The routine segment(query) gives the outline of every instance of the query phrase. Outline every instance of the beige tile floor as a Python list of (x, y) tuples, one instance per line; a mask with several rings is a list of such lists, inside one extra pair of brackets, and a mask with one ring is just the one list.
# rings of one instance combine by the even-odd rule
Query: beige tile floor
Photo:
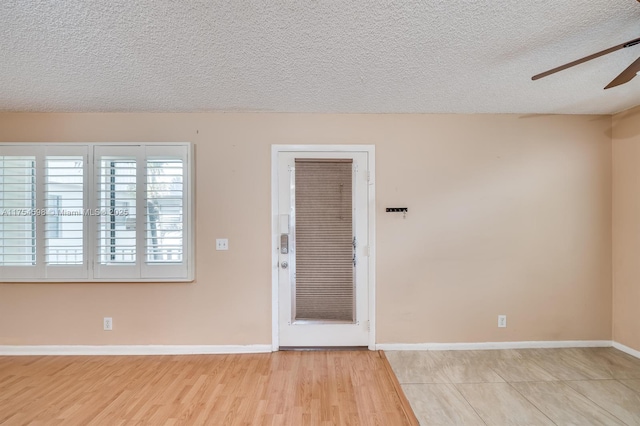
[(470, 351), (389, 351), (385, 353), (421, 425), (494, 425), (498, 426), (519, 425), (574, 425), (578, 426), (599, 425), (640, 425), (640, 360), (613, 348), (570, 348), (566, 349), (538, 349)]

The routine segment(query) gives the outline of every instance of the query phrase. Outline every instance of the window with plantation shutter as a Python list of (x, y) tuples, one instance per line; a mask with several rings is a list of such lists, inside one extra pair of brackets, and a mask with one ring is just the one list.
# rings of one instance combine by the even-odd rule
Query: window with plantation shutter
[(188, 146), (154, 145), (126, 146), (107, 146), (95, 146), (94, 155), (97, 166), (97, 199), (101, 213), (98, 222), (98, 249), (95, 271), (97, 277), (123, 279), (131, 277), (144, 279), (172, 277), (185, 280), (189, 276), (188, 247), (184, 232), (189, 209), (186, 188), (187, 182), (185, 170), (188, 158)]
[(187, 143), (163, 144), (0, 144), (0, 275), (0, 281), (186, 281), (193, 280), (194, 269), (192, 252), (191, 189), (191, 145)]

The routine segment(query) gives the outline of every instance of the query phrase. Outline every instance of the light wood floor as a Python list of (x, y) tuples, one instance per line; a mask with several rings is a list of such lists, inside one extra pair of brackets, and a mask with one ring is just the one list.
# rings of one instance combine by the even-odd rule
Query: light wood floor
[(640, 360), (612, 348), (540, 349), (492, 351), (417, 351), (385, 352), (421, 425), (630, 425), (640, 425)]
[(408, 425), (410, 420), (403, 410), (402, 401), (393, 386), (393, 377), (382, 353), (368, 351), (278, 352), (270, 354), (110, 357), (0, 357), (0, 425), (106, 425), (137, 424), (161, 425), (194, 424), (221, 425)]

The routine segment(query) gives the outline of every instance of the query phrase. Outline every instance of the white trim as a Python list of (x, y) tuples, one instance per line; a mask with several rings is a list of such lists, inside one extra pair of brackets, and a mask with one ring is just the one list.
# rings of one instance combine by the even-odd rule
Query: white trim
[(479, 350), (512, 349), (547, 348), (609, 347), (616, 345), (611, 341), (605, 340), (583, 341), (578, 340), (574, 341), (526, 341), (504, 342), (488, 342), (466, 343), (415, 343), (411, 344), (405, 343), (399, 343), (377, 344), (375, 349), (392, 351), (401, 350), (417, 350), (424, 351), (431, 350), (435, 351), (442, 350)]
[(279, 271), (278, 266), (279, 259), (278, 255), (273, 248), (277, 247), (278, 229), (279, 225), (278, 221), (279, 213), (278, 203), (279, 195), (278, 172), (278, 156), (279, 150), (276, 145), (272, 145), (271, 156), (271, 204), (272, 226), (272, 244), (270, 245), (272, 254), (272, 346), (272, 351), (279, 351), (279, 301), (278, 278)]
[(296, 151), (305, 152), (371, 152), (375, 151), (375, 145), (360, 144), (334, 145), (288, 145), (274, 144), (272, 147), (272, 155), (275, 151), (277, 157), (277, 152), (298, 152)]
[(272, 242), (271, 246), (272, 256), (272, 342), (271, 349), (275, 351), (279, 350), (279, 320), (278, 311), (279, 307), (278, 278), (278, 254), (274, 249), (278, 243), (278, 192), (279, 188), (278, 179), (278, 153), (283, 152), (364, 152), (368, 154), (368, 169), (371, 177), (368, 183), (368, 192), (369, 260), (369, 314), (369, 349), (374, 351), (376, 347), (375, 296), (375, 265), (376, 261), (375, 226), (375, 145), (272, 145), (271, 150), (271, 205), (272, 227)]
[(375, 227), (376, 211), (376, 170), (375, 145), (368, 152), (368, 171), (369, 175), (368, 182), (368, 205), (369, 237), (368, 241), (369, 269), (368, 273), (369, 287), (369, 313), (368, 317), (369, 323), (369, 343), (368, 348), (375, 351), (376, 343), (376, 290), (376, 225)]
[(204, 354), (231, 354), (254, 353), (266, 353), (271, 352), (271, 345), (265, 344), (261, 345), (40, 345), (16, 346), (0, 345), (0, 356), (11, 356), (76, 355), (181, 355)]
[(613, 341), (613, 346), (614, 348), (626, 353), (637, 358), (640, 358), (640, 351), (634, 349), (620, 343)]
[[(0, 356), (89, 355), (173, 355), (265, 353), (279, 350), (268, 344), (256, 344), (252, 345), (26, 345), (22, 346), (0, 345)], [(399, 343), (379, 344), (375, 345), (375, 350), (385, 350), (389, 351), (404, 350), (424, 351), (429, 350), (437, 351), (442, 350), (484, 350), (549, 348), (613, 347), (635, 357), (640, 358), (640, 352), (617, 342), (604, 340), (600, 341), (528, 341), (504, 342), (452, 343), (423, 343), (413, 344)]]

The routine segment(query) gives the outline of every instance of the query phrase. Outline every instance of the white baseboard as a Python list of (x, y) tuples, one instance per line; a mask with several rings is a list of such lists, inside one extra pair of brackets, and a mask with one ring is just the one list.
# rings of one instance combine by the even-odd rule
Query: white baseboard
[(627, 346), (620, 343), (614, 341), (613, 343), (613, 347), (619, 350), (637, 358), (640, 358), (640, 351), (631, 348)]
[(0, 345), (0, 356), (32, 356), (55, 355), (182, 355), (205, 354), (232, 354), (273, 352), (270, 344), (264, 345), (40, 345), (16, 346)]
[[(274, 351), (271, 344), (258, 345), (30, 345), (22, 346), (0, 345), (0, 356), (33, 356), (56, 355), (175, 355), (220, 354), (265, 353)], [(613, 347), (640, 359), (640, 352), (617, 342), (603, 340), (601, 341), (527, 341), (503, 342), (451, 343), (384, 343), (376, 344), (375, 349), (388, 351), (405, 350), (425, 351), (458, 350), (523, 349), (534, 348), (561, 348), (584, 347)]]
[(527, 341), (505, 342), (488, 342), (466, 343), (415, 343), (411, 344), (401, 343), (395, 343), (377, 344), (375, 349), (392, 351), (399, 350), (418, 350), (422, 351), (431, 350), (475, 350), (508, 349), (550, 348), (596, 347), (611, 347), (613, 342), (608, 340), (596, 341), (579, 341)]

